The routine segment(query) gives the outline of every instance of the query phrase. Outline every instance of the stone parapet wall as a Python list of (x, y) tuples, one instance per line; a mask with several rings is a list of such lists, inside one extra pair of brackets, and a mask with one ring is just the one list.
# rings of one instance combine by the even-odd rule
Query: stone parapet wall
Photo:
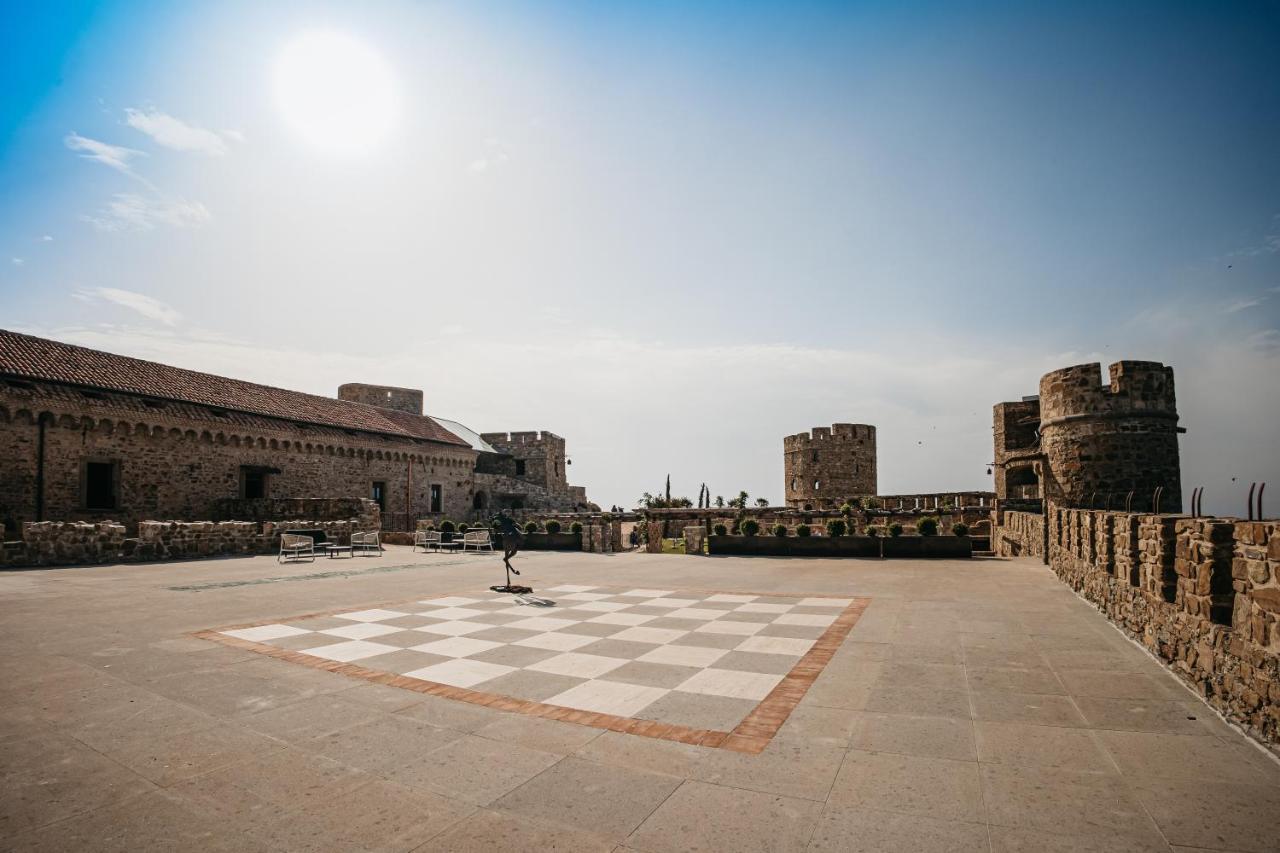
[(1044, 516), (1037, 513), (1018, 512), (997, 513), (992, 529), (992, 548), (999, 557), (1022, 556), (1044, 557)]
[(260, 522), (271, 519), (294, 518), (325, 520), (340, 520), (357, 519), (361, 531), (381, 530), (381, 512), (378, 504), (369, 498), (336, 497), (332, 498), (270, 498), (253, 500), (237, 499), (225, 499), (214, 503), (215, 520), (249, 519)]
[(366, 529), (357, 518), (343, 520), (229, 521), (143, 521), (138, 523), (138, 536), (127, 537), (125, 525), (114, 522), (34, 522), (23, 525), (23, 539), (4, 543), (0, 553), (0, 568), (11, 568), (166, 560), (278, 553), (281, 533), (292, 529), (323, 530), (328, 541), (349, 542), (352, 533)]
[[(816, 536), (824, 535), (826, 521), (845, 519), (837, 510), (809, 511), (780, 507), (750, 507), (744, 510), (725, 508), (698, 509), (694, 508), (667, 508), (642, 510), (644, 517), (651, 522), (659, 522), (665, 525), (663, 535), (667, 538), (680, 538), (686, 526), (700, 524), (709, 532), (720, 522), (730, 529), (738, 517), (755, 519), (767, 531), (777, 524), (784, 524), (793, 531), (798, 524), (808, 524)], [(971, 533), (981, 535), (990, 523), (990, 507), (971, 506), (958, 509), (856, 510), (850, 520), (859, 534), (869, 523), (881, 527), (898, 522), (911, 531), (920, 519), (927, 516), (937, 517), (941, 531), (948, 533), (952, 524), (962, 522), (970, 526)]]
[[(1049, 525), (1049, 567), (1126, 633), (1159, 658), (1218, 711), (1276, 751), (1280, 751), (1280, 547), (1280, 522), (1247, 522), (1234, 519), (1196, 518), (1051, 507), (1045, 519)], [(993, 540), (1013, 541), (1034, 531), (1035, 522), (1022, 513), (1004, 513)]]

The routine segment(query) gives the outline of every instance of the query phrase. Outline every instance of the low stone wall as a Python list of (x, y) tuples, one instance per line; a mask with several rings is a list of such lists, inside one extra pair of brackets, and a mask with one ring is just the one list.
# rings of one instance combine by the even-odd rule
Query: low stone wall
[[(1177, 674), (1225, 716), (1277, 751), (1280, 747), (1280, 523), (1051, 508), (1045, 518), (1049, 525), (1049, 565), (1056, 574)], [(1006, 526), (1015, 513), (1005, 513)]]
[[(744, 510), (728, 508), (663, 508), (642, 510), (646, 521), (662, 523), (664, 538), (680, 538), (688, 526), (702, 525), (709, 535), (718, 522), (731, 529), (738, 516), (755, 519), (766, 532), (777, 524), (785, 524), (794, 536), (794, 528), (801, 524), (810, 525), (814, 536), (824, 535), (826, 521), (845, 519), (837, 510), (817, 510), (809, 511), (780, 507), (750, 507)], [(972, 506), (959, 509), (928, 509), (856, 510), (850, 520), (855, 531), (861, 533), (868, 524), (881, 527), (900, 522), (908, 531), (913, 530), (921, 518), (931, 516), (938, 519), (940, 531), (947, 532), (956, 521), (969, 525), (971, 533), (985, 532), (990, 522), (991, 507)]]
[(6, 542), (0, 552), (0, 568), (9, 568), (203, 558), (208, 557), (278, 553), (280, 533), (294, 529), (323, 530), (328, 541), (349, 542), (351, 533), (366, 529), (358, 517), (344, 520), (226, 521), (143, 521), (138, 523), (138, 536), (126, 537), (126, 526), (115, 522), (38, 522), (24, 524), (22, 540)]
[(1044, 518), (1042, 514), (1025, 512), (1000, 512), (995, 514), (995, 520), (992, 527), (991, 547), (998, 556), (1009, 557), (1022, 555), (1044, 557)]

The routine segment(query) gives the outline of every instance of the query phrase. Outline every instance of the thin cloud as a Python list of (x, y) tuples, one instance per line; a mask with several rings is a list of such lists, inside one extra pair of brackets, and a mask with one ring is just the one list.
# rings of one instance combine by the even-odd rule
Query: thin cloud
[(156, 109), (144, 111), (128, 107), (125, 111), (128, 125), (152, 138), (159, 145), (176, 151), (194, 151), (213, 156), (221, 156), (227, 153), (226, 140), (216, 132), (190, 124)]
[(11, 260), (12, 264), (16, 266), (21, 266), (25, 263), (24, 259), (17, 257), (12, 257)]
[(123, 289), (101, 287), (77, 291), (74, 296), (79, 299), (90, 302), (103, 301), (129, 309), (148, 319), (170, 326), (176, 326), (182, 319), (180, 312), (163, 302), (147, 295)]
[(169, 201), (147, 197), (134, 193), (120, 193), (98, 214), (82, 218), (100, 230), (110, 232), (152, 230), (161, 225), (179, 228), (197, 227), (206, 223), (211, 219), (210, 213), (202, 203), (182, 200)]
[(1223, 308), (1225, 314), (1237, 313), (1244, 310), (1261, 305), (1263, 300), (1260, 298), (1246, 298), (1234, 302)]
[(45, 234), (41, 238), (41, 242), (52, 242), (54, 239), (52, 235)]
[(137, 177), (130, 164), (131, 159), (141, 156), (147, 156), (144, 152), (121, 146), (113, 145), (80, 135), (73, 131), (64, 138), (64, 143), (68, 149), (79, 152), (81, 157), (100, 163), (132, 177)]

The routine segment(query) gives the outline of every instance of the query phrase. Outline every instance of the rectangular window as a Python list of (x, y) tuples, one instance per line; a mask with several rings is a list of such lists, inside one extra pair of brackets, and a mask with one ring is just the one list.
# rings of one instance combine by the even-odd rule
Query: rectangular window
[(372, 483), (372, 498), (379, 506), (381, 511), (385, 512), (386, 508), (385, 503), (385, 482), (381, 481), (376, 481)]
[(525, 476), (526, 472), (526, 461), (518, 458), (515, 462), (517, 476)]
[(117, 508), (117, 464), (112, 462), (87, 462), (85, 466), (84, 491), (84, 504), (87, 509), (100, 510)]
[(261, 499), (267, 497), (267, 483), (268, 475), (266, 471), (260, 468), (252, 467), (242, 467), (241, 472), (241, 497), (250, 500)]
[(430, 513), (442, 513), (442, 486), (439, 484), (431, 484), (430, 489)]

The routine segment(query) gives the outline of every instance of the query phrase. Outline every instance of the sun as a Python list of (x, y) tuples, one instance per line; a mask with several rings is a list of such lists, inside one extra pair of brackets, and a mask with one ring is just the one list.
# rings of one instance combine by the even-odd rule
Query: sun
[(340, 32), (316, 31), (297, 36), (283, 48), (276, 62), (274, 76), (275, 96), (284, 121), (309, 144), (327, 154), (357, 155), (373, 150), (390, 132), (398, 120), (399, 108), (396, 76), (380, 54), (364, 42)]

